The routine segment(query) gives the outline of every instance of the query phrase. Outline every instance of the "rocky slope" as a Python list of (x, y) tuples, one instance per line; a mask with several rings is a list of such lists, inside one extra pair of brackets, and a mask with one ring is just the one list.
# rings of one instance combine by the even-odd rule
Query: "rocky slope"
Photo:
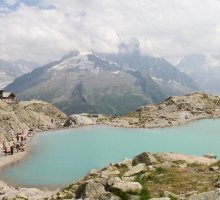
[[(59, 61), (47, 65), (37, 69), (32, 72), (17, 79), (5, 89), (17, 93), (19, 98), (27, 100), (32, 99), (39, 99), (51, 102), (67, 114), (80, 113), (85, 112), (90, 113), (123, 114), (136, 109), (142, 105), (160, 101), (171, 95), (178, 95), (197, 90), (198, 88), (191, 78), (187, 75), (178, 71), (176, 68), (161, 58), (146, 57), (142, 62), (141, 68), (126, 68), (123, 63), (116, 60), (112, 60), (101, 55), (91, 52), (76, 51), (64, 57)], [(132, 56), (133, 61), (137, 62)]]
[(183, 124), (197, 119), (210, 118), (220, 118), (220, 97), (200, 92), (195, 93), (190, 94), (183, 96), (176, 96), (170, 97), (161, 103), (144, 106), (141, 107), (134, 112), (129, 113), (123, 116), (116, 116), (94, 115), (87, 114), (77, 115), (73, 115), (72, 118), (76, 125), (93, 124), (102, 124), (120, 127), (138, 127), (147, 128), (164, 127)]
[(11, 134), (23, 131), (28, 131), (29, 129), (38, 130), (45, 130), (49, 129), (62, 127), (63, 123), (67, 120), (67, 116), (55, 107), (48, 103), (41, 101), (34, 101), (36, 100), (28, 101), (22, 101), (16, 104), (8, 104), (0, 99), (0, 142), (6, 139), (10, 140), (13, 135)]

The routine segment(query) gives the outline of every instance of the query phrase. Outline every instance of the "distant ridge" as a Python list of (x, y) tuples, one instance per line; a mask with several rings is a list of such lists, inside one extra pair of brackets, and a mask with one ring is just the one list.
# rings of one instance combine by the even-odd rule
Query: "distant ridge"
[(105, 115), (95, 116), (86, 114), (78, 115), (73, 115), (72, 118), (81, 125), (96, 124), (102, 124), (119, 127), (138, 128), (160, 128), (164, 127), (175, 126), (187, 123), (195, 120), (202, 119), (210, 118), (211, 119), (220, 118), (220, 97), (208, 94), (201, 92), (194, 92), (196, 93), (191, 93), (184, 96), (174, 96), (170, 97), (163, 101), (156, 104), (152, 104), (140, 107), (135, 111), (122, 116), (109, 116)]
[[(138, 108), (139, 106), (160, 101), (172, 95), (179, 95), (198, 90), (197, 86), (189, 76), (179, 71), (173, 66), (163, 59), (146, 56), (130, 57), (129, 63), (126, 63), (126, 57), (120, 55), (116, 60), (113, 56), (105, 55), (101, 55), (93, 52), (81, 51), (75, 51), (65, 56), (61, 60), (36, 69), (29, 73), (18, 78), (11, 84), (6, 87), (6, 89), (15, 92), (19, 98), (26, 100), (37, 99), (48, 101), (55, 105), (67, 114), (80, 113), (84, 112), (89, 113), (120, 114), (124, 114)], [(136, 64), (134, 66), (132, 62)]]
[(7, 61), (2, 59), (0, 59), (0, 88), (4, 88), (6, 86), (10, 83), (14, 81), (15, 79), (16, 78), (22, 75), (30, 72), (39, 65), (36, 63), (24, 60), (11, 61)]

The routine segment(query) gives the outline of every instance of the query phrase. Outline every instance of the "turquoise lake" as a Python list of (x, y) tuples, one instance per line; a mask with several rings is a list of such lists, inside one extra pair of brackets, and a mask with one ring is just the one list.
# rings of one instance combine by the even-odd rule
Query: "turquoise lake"
[(197, 121), (181, 126), (168, 128), (146, 129), (137, 129), (117, 128), (102, 126), (92, 126), (73, 129), (55, 131), (40, 133), (36, 134), (32, 141), (32, 148), (29, 156), (19, 162), (9, 166), (0, 172), (0, 178), (7, 181), (7, 182), (26, 186), (45, 187), (54, 187), (65, 186), (72, 182), (85, 176), (91, 169), (95, 168), (99, 169), (111, 163), (120, 161), (124, 158), (130, 158), (145, 151), (156, 152), (170, 152), (183, 153), (197, 155), (202, 155), (208, 153), (215, 153), (220, 159), (220, 120), (211, 120), (207, 119)]

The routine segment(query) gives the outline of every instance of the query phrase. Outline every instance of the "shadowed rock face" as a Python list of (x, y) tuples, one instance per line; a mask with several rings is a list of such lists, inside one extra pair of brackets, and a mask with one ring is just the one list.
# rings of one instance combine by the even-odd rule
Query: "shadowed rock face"
[(139, 163), (144, 163), (146, 165), (150, 165), (154, 164), (158, 162), (152, 154), (144, 152), (144, 153), (141, 154), (135, 157), (132, 162), (133, 165), (137, 165)]
[(23, 131), (28, 131), (29, 129), (36, 130), (45, 130), (62, 127), (64, 123), (67, 119), (67, 116), (55, 107), (48, 103), (41, 101), (22, 101), (17, 104), (8, 104), (0, 99), (0, 143), (4, 139), (11, 140), (12, 134)]

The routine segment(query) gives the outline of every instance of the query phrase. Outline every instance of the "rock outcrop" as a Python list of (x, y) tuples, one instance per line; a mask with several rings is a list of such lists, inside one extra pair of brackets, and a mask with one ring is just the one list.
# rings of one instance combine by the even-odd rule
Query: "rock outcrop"
[(194, 195), (188, 198), (188, 200), (219, 200), (220, 198), (220, 189), (215, 189), (217, 190), (202, 193), (200, 194)]
[(101, 124), (119, 127), (146, 128), (166, 127), (184, 124), (191, 121), (199, 119), (210, 118), (220, 118), (220, 97), (212, 95), (207, 94), (202, 92), (197, 92), (183, 96), (176, 96), (170, 97), (161, 103), (144, 106), (141, 107), (134, 112), (129, 113), (123, 116), (115, 116), (99, 115), (83, 114), (83, 120), (80, 120), (80, 125), (84, 125), (91, 124)]
[(147, 165), (157, 164), (156, 163), (158, 162), (154, 156), (151, 155), (153, 154), (145, 152), (141, 154), (136, 156), (132, 161), (133, 166), (134, 165), (137, 165), (139, 163), (143, 163)]
[(15, 104), (9, 104), (4, 101), (0, 100), (0, 142), (5, 139), (10, 140), (13, 136), (14, 133), (23, 131), (34, 130), (39, 131), (57, 128), (61, 128), (67, 119), (67, 116), (57, 108), (48, 103), (41, 101), (31, 100), (33, 101), (22, 101)]

